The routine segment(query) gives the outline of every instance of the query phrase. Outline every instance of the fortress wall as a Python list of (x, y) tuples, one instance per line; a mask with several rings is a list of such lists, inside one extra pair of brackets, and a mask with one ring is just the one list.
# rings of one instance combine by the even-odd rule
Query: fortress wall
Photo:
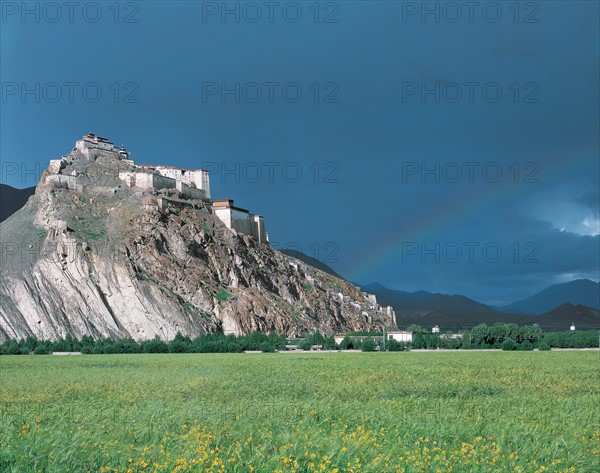
[(209, 175), (207, 171), (201, 170), (194, 171), (156, 166), (156, 169), (162, 176), (181, 181), (189, 186), (206, 191), (206, 197), (210, 199), (210, 188)]
[(208, 173), (207, 171), (197, 170), (199, 171), (192, 171), (188, 172), (188, 178), (191, 184), (195, 186), (196, 188), (201, 189), (207, 190), (209, 188)]
[(151, 178), (151, 188), (159, 189), (168, 188), (176, 188), (176, 183), (175, 179), (155, 174), (150, 174)]
[(224, 223), (226, 227), (231, 229), (232, 227), (231, 216), (231, 212), (229, 208), (214, 208), (213, 211), (216, 216)]
[(48, 169), (49, 174), (58, 174), (61, 168), (62, 164), (62, 160), (60, 159), (58, 160), (50, 160), (50, 163)]
[(125, 172), (119, 172), (119, 179), (124, 182), (127, 187), (134, 187), (135, 185), (135, 180), (136, 182), (135, 175), (137, 173)]
[(149, 189), (153, 188), (153, 176), (152, 174), (142, 173), (135, 173), (135, 187), (137, 187), (145, 189)]
[(255, 228), (254, 221), (252, 217), (249, 213), (242, 212), (234, 209), (230, 209), (231, 213), (231, 222), (232, 228), (239, 232), (252, 236), (256, 239), (255, 232)]
[(207, 199), (211, 197), (210, 188), (210, 182), (209, 175), (208, 171), (202, 171), (198, 171), (194, 172), (194, 180), (197, 188), (202, 189), (206, 192)]
[(176, 180), (155, 174), (140, 172), (119, 172), (119, 179), (125, 182), (128, 187), (136, 187), (144, 189), (151, 189), (176, 188)]
[(253, 228), (254, 226), (254, 231), (255, 235), (252, 235), (260, 242), (267, 242), (264, 221), (264, 217), (257, 215), (253, 216), (254, 223)]
[(114, 145), (112, 143), (102, 142), (97, 142), (99, 143), (94, 143), (94, 146), (98, 148), (103, 150), (107, 150), (111, 151), (115, 149)]
[(182, 177), (182, 170), (178, 169), (174, 169), (158, 166), (155, 168), (162, 176), (177, 180), (181, 180), (186, 183), (187, 183)]
[(176, 181), (176, 188), (181, 194), (182, 198), (187, 199), (194, 199), (203, 200), (207, 198), (205, 190), (197, 189), (185, 184), (181, 181)]
[(52, 183), (50, 184), (57, 188), (63, 188), (71, 190), (80, 190), (82, 187), (77, 185), (76, 178), (75, 176), (63, 175), (59, 174), (47, 175), (46, 182)]
[(102, 196), (110, 196), (116, 193), (116, 189), (112, 187), (98, 186), (85, 186), (85, 190), (87, 194), (88, 193), (95, 195)]

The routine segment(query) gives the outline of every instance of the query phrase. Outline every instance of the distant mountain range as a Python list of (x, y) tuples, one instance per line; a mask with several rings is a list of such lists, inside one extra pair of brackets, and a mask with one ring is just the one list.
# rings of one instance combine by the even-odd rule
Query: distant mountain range
[[(590, 307), (580, 301), (593, 302), (593, 294), (598, 295), (598, 283), (587, 280), (578, 280), (570, 283), (554, 285), (529, 299), (544, 302), (543, 297), (537, 298), (541, 294), (545, 294), (549, 301), (534, 307), (551, 307), (541, 312), (518, 312), (514, 310), (502, 310), (483, 304), (461, 295), (432, 294), (426, 291), (420, 291), (412, 293), (389, 289), (376, 282), (362, 287), (365, 291), (375, 294), (380, 304), (393, 306), (396, 313), (397, 324), (402, 327), (414, 323), (429, 327), (437, 324), (446, 328), (467, 328), (482, 323), (491, 323), (500, 322), (526, 324), (538, 323), (542, 328), (557, 330), (567, 330), (572, 322), (581, 328), (597, 328), (600, 324), (600, 312), (597, 307)], [(582, 289), (585, 285), (587, 292)]]
[[(414, 323), (429, 327), (438, 324), (444, 328), (467, 328), (482, 323), (506, 322), (524, 324), (539, 323), (543, 328), (567, 330), (571, 323), (582, 328), (597, 328), (600, 324), (600, 284), (589, 280), (578, 280), (554, 285), (530, 297), (503, 307), (494, 307), (480, 303), (465, 296), (434, 293), (425, 291), (409, 292), (387, 288), (377, 282), (361, 286), (362, 290), (376, 295), (380, 304), (394, 307), (398, 326), (404, 327)], [(297, 251), (286, 251), (287, 254), (330, 274), (340, 277), (332, 268), (317, 260)]]
[(25, 205), (29, 197), (35, 193), (35, 187), (33, 187), (22, 189), (17, 189), (4, 184), (0, 184), (0, 223)]
[(387, 288), (378, 283), (372, 283), (361, 287), (362, 289), (370, 293), (376, 294), (381, 304), (402, 308), (422, 308), (454, 312), (460, 312), (468, 314), (497, 313), (497, 311), (491, 307), (473, 300), (465, 296), (457, 295), (436, 294), (425, 291), (419, 291), (411, 293)]
[(506, 312), (530, 314), (542, 314), (551, 310), (564, 303), (570, 303), (576, 305), (584, 305), (596, 309), (600, 309), (600, 283), (595, 282), (585, 279), (579, 279), (570, 282), (559, 284), (555, 284), (532, 296), (499, 308), (499, 309)]
[[(570, 321), (580, 328), (598, 328), (600, 311), (583, 305), (574, 305), (570, 303), (565, 303), (537, 317), (543, 319), (543, 323), (552, 326), (564, 325), (564, 322), (571, 320)], [(529, 320), (535, 320), (537, 319), (531, 318)]]

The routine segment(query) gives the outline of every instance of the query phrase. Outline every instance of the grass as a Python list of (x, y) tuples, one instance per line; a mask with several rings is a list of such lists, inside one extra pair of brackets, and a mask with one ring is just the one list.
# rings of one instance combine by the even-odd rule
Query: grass
[(215, 298), (220, 301), (228, 301), (231, 296), (231, 294), (229, 292), (222, 288), (220, 288), (218, 292), (215, 293)]
[(184, 301), (182, 305), (185, 310), (187, 311), (191, 311), (195, 310), (195, 307), (190, 303), (186, 301)]
[(137, 273), (136, 274), (136, 278), (140, 281), (153, 282), (151, 283), (158, 284), (158, 281), (154, 278), (149, 275), (144, 269), (139, 269)]
[(0, 357), (0, 472), (75, 472), (86, 471), (137, 472), (144, 471), (253, 472), (528, 472), (598, 471), (600, 430), (598, 426), (599, 410), (598, 352), (472, 352), (410, 353), (356, 353), (188, 355), (109, 355)]
[(105, 233), (104, 229), (102, 229), (98, 232), (89, 231), (85, 230), (81, 231), (81, 234), (88, 240), (98, 240), (104, 237)]

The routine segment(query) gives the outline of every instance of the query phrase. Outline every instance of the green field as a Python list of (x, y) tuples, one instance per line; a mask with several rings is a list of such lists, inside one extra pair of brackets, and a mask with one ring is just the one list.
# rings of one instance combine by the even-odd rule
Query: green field
[(321, 353), (32, 356), (0, 356), (0, 472), (133, 472), (144, 471), (253, 472), (529, 472), (600, 472), (600, 410), (599, 355), (597, 351), (563, 352)]

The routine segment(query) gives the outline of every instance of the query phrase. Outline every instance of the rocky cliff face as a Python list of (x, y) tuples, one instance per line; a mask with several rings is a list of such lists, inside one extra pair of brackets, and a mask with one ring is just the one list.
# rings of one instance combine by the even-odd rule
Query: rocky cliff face
[(175, 191), (145, 191), (121, 186), (118, 176), (119, 161), (108, 157), (84, 158), (75, 151), (67, 157), (60, 172), (77, 178), (76, 189), (62, 188), (44, 175), (26, 206), (0, 224), (0, 339), (35, 336), (41, 339), (55, 339), (66, 335), (102, 337), (129, 337), (142, 341), (156, 336), (170, 340), (178, 332), (192, 336), (210, 331), (223, 330), (227, 333), (246, 334), (255, 330), (273, 331), (293, 337), (316, 329), (329, 334), (352, 330), (371, 330), (384, 324), (382, 320), (370, 320), (363, 310), (368, 304), (361, 292), (349, 283), (317, 270), (245, 235), (227, 229), (213, 214), (208, 202), (182, 200)]

